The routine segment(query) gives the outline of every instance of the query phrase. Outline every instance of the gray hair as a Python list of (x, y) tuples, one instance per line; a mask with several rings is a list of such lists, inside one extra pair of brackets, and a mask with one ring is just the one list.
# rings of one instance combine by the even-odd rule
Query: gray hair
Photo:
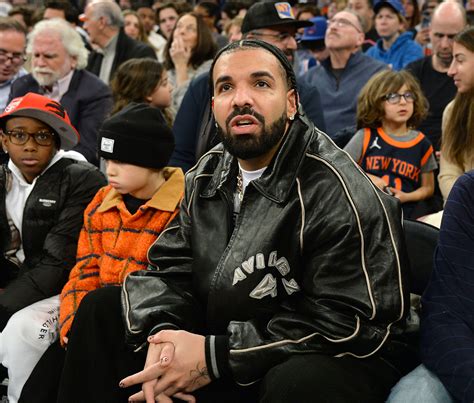
[(95, 21), (102, 17), (106, 19), (108, 25), (112, 27), (120, 28), (124, 25), (122, 12), (120, 8), (117, 3), (110, 1), (94, 1), (88, 4), (92, 9), (92, 15)]
[(357, 19), (362, 30), (362, 33), (365, 33), (366, 30), (368, 25), (367, 21), (359, 14), (353, 10), (348, 8), (346, 8), (340, 11), (342, 11), (347, 12), (355, 16)]
[(80, 36), (80, 35), (69, 23), (62, 19), (56, 18), (48, 20), (43, 20), (37, 23), (29, 34), (28, 36), (27, 53), (32, 53), (32, 49), (35, 38), (38, 34), (52, 31), (58, 34), (63, 45), (69, 55), (77, 60), (76, 70), (84, 69), (87, 65), (89, 52), (86, 48), (83, 41)]

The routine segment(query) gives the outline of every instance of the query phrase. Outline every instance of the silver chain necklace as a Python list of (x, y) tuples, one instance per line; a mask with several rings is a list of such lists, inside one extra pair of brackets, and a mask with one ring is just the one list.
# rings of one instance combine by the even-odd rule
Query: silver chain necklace
[(242, 202), (244, 193), (243, 188), (243, 184), (242, 173), (240, 169), (239, 168), (239, 172), (237, 176), (237, 193), (240, 204)]

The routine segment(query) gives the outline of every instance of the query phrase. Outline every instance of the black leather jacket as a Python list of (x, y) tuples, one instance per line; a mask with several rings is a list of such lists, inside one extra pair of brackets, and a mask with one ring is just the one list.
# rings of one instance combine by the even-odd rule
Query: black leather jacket
[[(82, 226), (84, 210), (98, 190), (107, 183), (102, 173), (91, 164), (66, 158), (62, 158), (49, 168), (38, 178), (25, 204), (23, 218), (22, 238), (25, 259), (16, 272), (3, 255), (12, 240), (6, 214), (5, 200), (6, 196), (5, 186), (8, 169), (6, 165), (0, 167), (0, 266), (3, 270), (9, 266), (12, 270), (9, 277), (13, 278), (0, 293), (0, 312), (10, 314), (37, 301), (59, 293), (67, 280), (70, 269), (74, 266), (79, 233)], [(2, 277), (7, 274), (3, 271)]]
[(237, 172), (236, 160), (219, 145), (205, 155), (186, 176), (186, 190), (180, 213), (149, 250), (149, 270), (132, 274), (125, 280), (122, 297), (127, 340), (137, 348), (146, 336), (163, 328), (177, 328), (208, 335), (228, 335), (230, 369), (235, 382), (247, 384), (259, 379), (273, 366), (294, 354), (319, 352), (332, 355), (372, 356), (389, 344), (393, 332), (401, 333), (409, 306), (408, 290), (405, 286), (407, 266), (398, 201), (379, 191), (346, 153), (337, 148), (329, 138), (300, 117), (294, 121), (277, 155), (261, 177), (247, 186), (235, 227), (232, 222), (233, 198)]

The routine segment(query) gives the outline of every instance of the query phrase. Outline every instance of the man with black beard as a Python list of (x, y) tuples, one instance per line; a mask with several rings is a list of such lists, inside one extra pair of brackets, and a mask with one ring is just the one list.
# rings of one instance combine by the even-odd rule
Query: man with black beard
[[(176, 143), (175, 150), (170, 161), (170, 165), (181, 167), (185, 172), (191, 168), (203, 154), (219, 141), (214, 130), (214, 121), (207, 101), (210, 93), (208, 73), (203, 73), (192, 81), (184, 97), (180, 108), (177, 113), (173, 128)], [(258, 39), (270, 43), (283, 51), (290, 63), (294, 63), (294, 55), (297, 48), (296, 35), (297, 29), (313, 25), (308, 21), (299, 21), (295, 19), (290, 4), (286, 2), (269, 2), (255, 2), (248, 10), (243, 21), (242, 28), (242, 35), (249, 39)], [(326, 131), (326, 126), (324, 112), (319, 92), (315, 85), (309, 84), (298, 78), (297, 86), (300, 95), (301, 113), (305, 114), (319, 130)]]
[(263, 41), (245, 40), (228, 45), (216, 57), (210, 71), (213, 113), (224, 142), (208, 152), (186, 176), (186, 188), (179, 214), (148, 251), (149, 269), (129, 275), (121, 288), (108, 287), (89, 293), (82, 302), (73, 323), (58, 402), (107, 401), (171, 401), (172, 396), (186, 401), (219, 402), (381, 402), (400, 375), (412, 368), (412, 353), (403, 339), (409, 295), (406, 283), (406, 260), (398, 201), (378, 190), (347, 155), (299, 113), (295, 73), (282, 51)]

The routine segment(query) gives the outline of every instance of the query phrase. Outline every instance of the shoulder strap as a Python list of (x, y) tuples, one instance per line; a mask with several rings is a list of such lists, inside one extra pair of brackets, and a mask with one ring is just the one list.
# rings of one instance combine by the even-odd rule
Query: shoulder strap
[(361, 165), (368, 148), (372, 132), (373, 129), (367, 128), (364, 129), (364, 134), (362, 151), (358, 164)]

